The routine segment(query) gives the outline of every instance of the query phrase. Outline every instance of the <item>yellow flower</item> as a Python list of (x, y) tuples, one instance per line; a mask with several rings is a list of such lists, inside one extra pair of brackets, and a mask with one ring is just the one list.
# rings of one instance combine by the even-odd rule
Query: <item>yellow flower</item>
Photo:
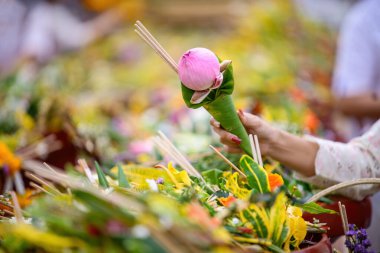
[(289, 206), (287, 209), (288, 221), (290, 233), (285, 243), (285, 245), (284, 249), (289, 251), (290, 245), (291, 243), (294, 247), (298, 248), (300, 243), (303, 241), (306, 235), (307, 231), (307, 226), (305, 221), (302, 217), (302, 209), (294, 206)]
[(249, 197), (251, 193), (251, 191), (245, 188), (240, 187), (239, 183), (239, 175), (237, 172), (233, 173), (227, 172), (223, 174), (226, 179), (226, 183), (225, 186), (228, 191), (229, 191), (236, 197), (243, 200), (247, 200)]
[(37, 229), (32, 226), (24, 224), (17, 224), (15, 225), (5, 224), (0, 226), (0, 235), (3, 236), (8, 235), (6, 236), (12, 235), (18, 238), (26, 241), (32, 244), (37, 245), (42, 248), (49, 252), (57, 252), (63, 249), (68, 248), (74, 248), (72, 247), (79, 248), (84, 247), (84, 242), (76, 238), (73, 238), (61, 236), (48, 232), (44, 232)]
[[(161, 165), (157, 165), (156, 168), (143, 167), (136, 165), (127, 165), (123, 166), (124, 173), (131, 184), (134, 190), (140, 191), (149, 190), (149, 186), (146, 180), (153, 180), (157, 181), (158, 179), (163, 180), (164, 184), (167, 183), (172, 183), (177, 189), (181, 189), (185, 186), (191, 186), (191, 180), (189, 176), (186, 171), (177, 171), (174, 167), (170, 161), (167, 167)], [(117, 167), (111, 169), (112, 173), (117, 173)], [(163, 187), (160, 183), (157, 187)]]

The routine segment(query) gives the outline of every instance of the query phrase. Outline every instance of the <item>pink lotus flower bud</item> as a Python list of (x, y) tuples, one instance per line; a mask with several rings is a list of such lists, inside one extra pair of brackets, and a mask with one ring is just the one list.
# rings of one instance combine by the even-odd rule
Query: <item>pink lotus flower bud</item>
[(212, 87), (220, 75), (220, 67), (218, 59), (215, 54), (211, 51), (205, 48), (194, 48), (189, 50), (181, 57), (179, 62), (178, 69), (179, 77), (182, 83), (187, 87), (195, 91), (200, 91), (208, 89)]
[(221, 69), (221, 66), (218, 59), (215, 54), (211, 51), (205, 48), (194, 48), (187, 51), (180, 59), (178, 66), (178, 71), (179, 77), (182, 83), (188, 88), (195, 91), (191, 101), (194, 104), (200, 103), (205, 99), (212, 89), (216, 89), (219, 88), (223, 81), (223, 73), (220, 73), (227, 67), (230, 62)]

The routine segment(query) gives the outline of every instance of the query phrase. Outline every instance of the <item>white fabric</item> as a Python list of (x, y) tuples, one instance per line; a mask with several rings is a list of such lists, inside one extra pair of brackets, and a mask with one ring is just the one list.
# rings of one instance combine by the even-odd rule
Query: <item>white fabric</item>
[[(354, 139), (350, 142), (346, 144), (329, 141), (308, 136), (307, 139), (319, 143), (319, 148), (315, 162), (316, 175), (312, 177), (304, 177), (297, 175), (303, 180), (324, 188), (342, 182), (362, 178), (376, 177), (380, 179), (380, 120), (364, 135)], [(380, 190), (379, 185), (361, 185), (342, 190), (340, 193), (351, 198), (359, 200)]]
[[(333, 80), (333, 91), (335, 96), (340, 97), (346, 97), (368, 93), (380, 95), (380, 0), (364, 0), (357, 3), (348, 14), (343, 23), (340, 33), (337, 56)], [(350, 139), (356, 136), (363, 134), (373, 124), (375, 120), (367, 118), (361, 121), (351, 118), (349, 121), (349, 130), (346, 137)]]
[[(365, 135), (354, 139), (347, 144), (338, 143), (307, 136), (307, 138), (318, 143), (319, 147), (315, 162), (316, 176), (310, 177), (304, 177), (298, 174), (296, 176), (305, 181), (323, 188), (342, 182), (362, 178), (373, 177), (380, 178), (380, 120), (378, 120)], [(372, 199), (372, 219), (370, 227), (367, 230), (372, 245), (371, 250), (380, 251), (380, 233), (379, 229), (380, 217), (380, 193), (377, 193)], [(342, 190), (338, 193), (354, 199), (360, 200), (367, 196), (380, 191), (379, 185), (361, 185)]]

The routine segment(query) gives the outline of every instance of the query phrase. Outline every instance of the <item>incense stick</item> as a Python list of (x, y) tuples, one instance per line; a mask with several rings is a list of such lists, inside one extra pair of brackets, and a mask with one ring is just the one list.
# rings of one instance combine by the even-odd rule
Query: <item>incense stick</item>
[(93, 185), (94, 183), (95, 185), (96, 181), (91, 172), (91, 171), (86, 162), (84, 159), (80, 159), (79, 158), (78, 163), (82, 168), (86, 176)]
[(150, 39), (153, 43), (166, 57), (170, 62), (172, 62), (175, 67), (177, 67), (177, 64), (174, 60), (169, 54), (162, 46), (158, 41), (149, 31), (142, 23), (141, 21), (137, 21), (135, 25), (138, 30), (142, 31), (146, 36), (150, 38)]
[(17, 197), (16, 193), (13, 191), (10, 192), (14, 208), (14, 212), (16, 219), (17, 222), (19, 223), (23, 223), (23, 218), (22, 213)]
[(192, 166), (189, 167), (184, 161), (176, 152), (171, 149), (167, 143), (160, 138), (159, 137), (155, 137), (153, 140), (154, 142), (159, 148), (163, 153), (168, 155), (178, 164), (192, 176), (199, 177), (199, 175), (191, 168)]
[(183, 155), (171, 142), (166, 136), (166, 135), (159, 131), (159, 136), (153, 138), (154, 143), (159, 147), (161, 151), (163, 151), (173, 159), (185, 170), (191, 175), (192, 175), (200, 179), (205, 185), (207, 187), (211, 190), (215, 191), (209, 187), (205, 180), (202, 176), (191, 164)]
[(22, 177), (20, 173), (20, 171), (17, 171), (14, 175), (14, 181), (16, 189), (18, 194), (23, 195), (25, 194), (25, 187)]
[(45, 165), (45, 167), (57, 174), (58, 174), (57, 170), (53, 168), (48, 164), (45, 162), (43, 162), (43, 165)]
[(345, 205), (342, 205), (340, 201), (337, 203), (339, 204), (339, 208), (342, 221), (343, 229), (345, 234), (347, 233), (348, 229), (348, 221)]
[(152, 43), (165, 57), (175, 68), (176, 69), (178, 68), (177, 64), (174, 60), (169, 54), (161, 45), (157, 40), (142, 23), (143, 22), (137, 21), (135, 25), (136, 28), (145, 35), (145, 37), (149, 38), (149, 39)]
[(139, 21), (137, 21), (135, 25), (136, 29), (135, 32), (153, 49), (170, 67), (176, 72), (178, 72), (178, 68), (177, 64), (174, 60), (161, 45), (143, 24)]
[(249, 139), (252, 152), (254, 161), (257, 163), (258, 163), (257, 155), (255, 146), (253, 138), (253, 135), (251, 134), (249, 134)]
[(38, 185), (33, 182), (29, 182), (31, 183), (29, 185), (34, 188), (44, 192), (45, 193), (49, 195), (53, 196), (55, 195), (50, 192), (46, 190), (42, 187)]
[(257, 155), (258, 162), (261, 167), (263, 167), (262, 157), (261, 156), (261, 152), (259, 144), (257, 135), (254, 135), (255, 147), (256, 147)]
[(235, 170), (239, 173), (244, 177), (246, 178), (247, 176), (228, 159), (220, 152), (214, 147), (211, 145), (208, 146), (220, 157)]
[(173, 151), (173, 153), (177, 155), (178, 157), (189, 170), (193, 172), (194, 175), (200, 178), (202, 178), (202, 176), (200, 174), (191, 164), (183, 155), (172, 143), (165, 134), (164, 134), (160, 131), (159, 130), (159, 134), (162, 139), (167, 145), (167, 147)]
[(43, 185), (44, 185), (53, 191), (58, 194), (61, 194), (61, 192), (51, 184), (46, 181), (43, 179), (31, 173), (27, 172), (25, 174), (28, 178), (37, 182)]

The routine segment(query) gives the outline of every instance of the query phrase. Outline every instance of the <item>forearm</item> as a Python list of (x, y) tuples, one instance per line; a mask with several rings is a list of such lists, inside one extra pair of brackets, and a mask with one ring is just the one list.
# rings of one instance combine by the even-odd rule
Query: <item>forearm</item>
[(367, 117), (380, 118), (380, 99), (372, 95), (368, 94), (369, 95), (360, 95), (351, 97), (343, 98), (336, 98), (334, 102), (334, 107), (339, 111), (343, 113), (351, 116), (360, 117)]
[(271, 143), (268, 153), (269, 156), (287, 166), (307, 177), (315, 175), (315, 160), (319, 147), (317, 143), (309, 141), (297, 136), (288, 133), (283, 131), (280, 131), (277, 138)]

